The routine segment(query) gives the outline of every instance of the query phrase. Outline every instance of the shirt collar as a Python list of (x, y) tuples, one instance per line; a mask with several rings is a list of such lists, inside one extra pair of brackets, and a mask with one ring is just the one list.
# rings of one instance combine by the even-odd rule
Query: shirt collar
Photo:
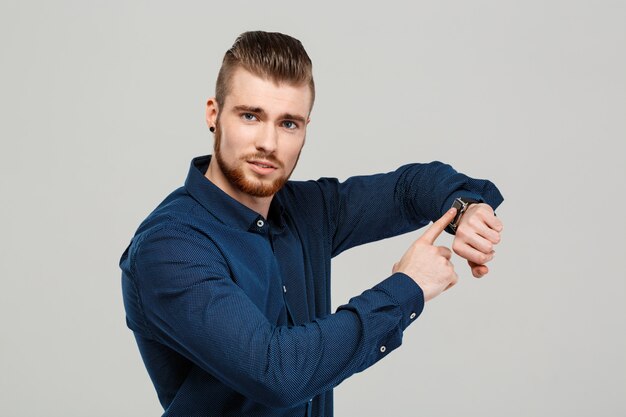
[[(258, 213), (234, 199), (205, 177), (212, 155), (204, 155), (192, 159), (184, 187), (193, 198), (220, 221), (232, 227), (263, 233), (267, 233), (268, 229), (267, 221)], [(284, 227), (283, 215), (285, 210), (276, 195), (272, 200), (268, 215), (270, 221), (280, 232)]]

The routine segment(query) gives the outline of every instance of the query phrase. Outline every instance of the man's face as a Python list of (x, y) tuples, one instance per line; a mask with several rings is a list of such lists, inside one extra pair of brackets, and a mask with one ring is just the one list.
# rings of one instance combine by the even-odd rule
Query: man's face
[(239, 67), (232, 75), (229, 94), (225, 98), (222, 108), (211, 112), (211, 100), (209, 100), (207, 119), (214, 118), (216, 127), (214, 156), (231, 192), (256, 197), (269, 197), (276, 193), (289, 178), (295, 167), (305, 140), (306, 129), (311, 100), (311, 93), (308, 85), (296, 86), (284, 83), (277, 85), (272, 81), (261, 78)]

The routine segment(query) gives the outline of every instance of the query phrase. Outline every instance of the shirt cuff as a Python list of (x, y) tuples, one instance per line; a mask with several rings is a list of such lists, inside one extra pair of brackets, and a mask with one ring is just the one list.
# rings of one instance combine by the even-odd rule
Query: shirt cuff
[(414, 280), (404, 273), (397, 272), (374, 287), (376, 289), (382, 290), (392, 298), (401, 309), (402, 313), (402, 330), (406, 329), (422, 312), (424, 307), (424, 298), (422, 289)]

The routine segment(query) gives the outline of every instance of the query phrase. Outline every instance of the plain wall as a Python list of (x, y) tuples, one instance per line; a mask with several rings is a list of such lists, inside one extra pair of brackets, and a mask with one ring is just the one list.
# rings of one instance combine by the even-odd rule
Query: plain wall
[[(259, 29), (288, 33), (302, 40), (314, 63), (317, 98), (300, 163), (292, 178), (303, 179), (385, 172), (409, 162), (445, 161), (470, 176), (492, 179), (506, 198), (498, 213), (506, 227), (489, 275), (475, 280), (461, 258), (453, 259), (461, 279), (456, 287), (426, 305), (423, 315), (405, 332), (403, 346), (375, 366), (345, 381), (335, 390), (336, 416), (626, 416), (626, 294), (625, 257), (626, 9), (625, 1), (464, 1), (458, 0), (372, 3), (324, 2), (2, 1), (0, 5), (0, 185), (1, 189), (0, 220), (0, 416), (158, 416), (162, 411), (123, 315), (118, 260), (141, 220), (172, 190), (183, 183), (191, 157), (212, 152), (212, 137), (204, 122), (204, 103), (212, 93), (221, 58), (240, 32)], [(388, 276), (392, 266), (420, 232), (350, 250), (333, 261), (333, 305), (337, 307)], [(438, 241), (450, 245), (449, 235)]]

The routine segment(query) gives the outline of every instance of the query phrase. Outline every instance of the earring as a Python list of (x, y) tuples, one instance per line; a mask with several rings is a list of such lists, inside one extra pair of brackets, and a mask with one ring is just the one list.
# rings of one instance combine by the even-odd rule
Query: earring
[(209, 129), (212, 133), (215, 132), (215, 127), (211, 126)]

